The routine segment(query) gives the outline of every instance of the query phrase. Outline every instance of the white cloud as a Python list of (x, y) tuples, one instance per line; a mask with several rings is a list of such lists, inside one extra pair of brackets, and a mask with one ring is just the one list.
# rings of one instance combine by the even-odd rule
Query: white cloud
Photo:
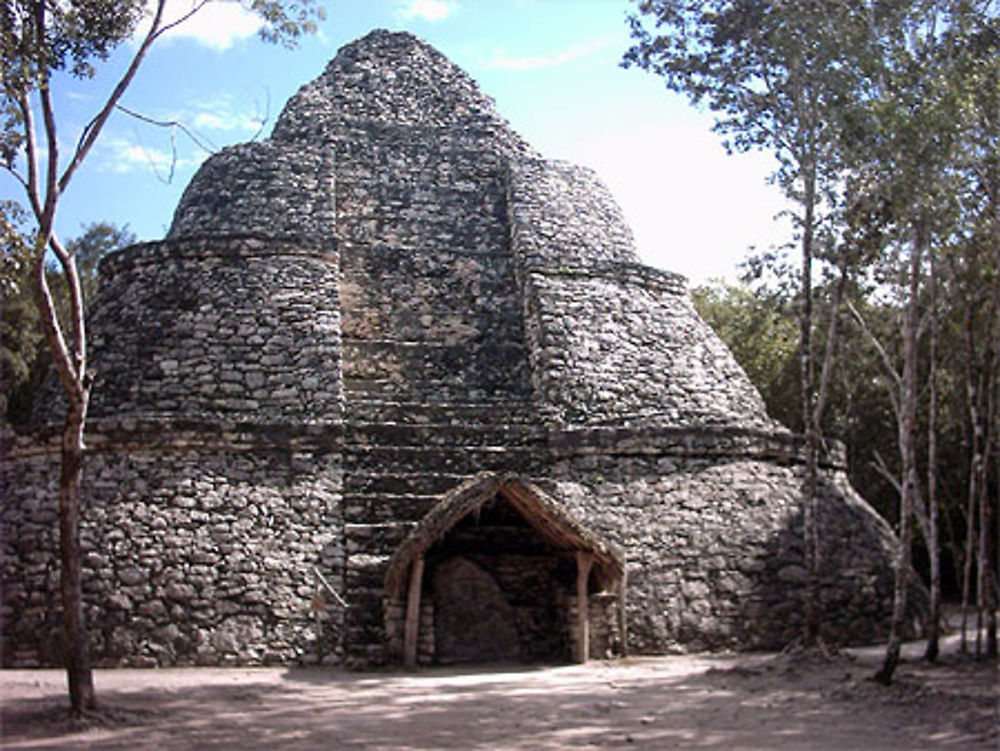
[(535, 56), (508, 56), (500, 52), (495, 52), (493, 56), (486, 64), (491, 69), (521, 72), (546, 68), (567, 63), (618, 44), (620, 40), (618, 36), (604, 35), (553, 53)]
[(453, 0), (403, 0), (400, 7), (396, 12), (397, 17), (403, 20), (419, 19), (433, 22), (442, 21), (453, 13), (457, 8), (457, 3)]
[(206, 108), (194, 115), (191, 124), (196, 131), (210, 131), (254, 133), (261, 128), (261, 120), (255, 120), (246, 114), (235, 112), (227, 106), (213, 109)]
[(240, 97), (230, 92), (220, 91), (211, 97), (193, 101), (181, 112), (170, 118), (189, 128), (196, 138), (205, 142), (212, 150), (217, 150), (216, 141), (223, 145), (235, 139), (242, 140), (259, 135), (270, 119), (270, 109), (269, 100), (263, 103), (255, 97), (250, 95)]
[[(233, 0), (209, 0), (203, 7), (164, 35), (164, 39), (187, 39), (218, 51), (226, 51), (236, 42), (256, 34), (263, 24), (261, 19)], [(167, 0), (164, 13), (164, 26), (176, 22), (198, 5), (201, 0)], [(140, 27), (138, 34), (139, 38), (148, 28), (149, 16), (145, 25)], [(147, 14), (151, 12), (152, 4), (151, 0), (147, 4)]]
[(124, 138), (118, 137), (107, 139), (103, 144), (100, 165), (101, 170), (120, 175), (143, 171), (156, 175), (160, 180), (166, 180), (180, 170), (185, 170), (200, 163), (201, 158), (188, 158), (176, 153), (134, 142)]

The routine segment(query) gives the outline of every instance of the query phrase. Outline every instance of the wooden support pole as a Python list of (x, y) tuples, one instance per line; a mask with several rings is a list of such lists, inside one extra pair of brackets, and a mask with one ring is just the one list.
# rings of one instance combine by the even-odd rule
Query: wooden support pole
[(411, 565), (411, 569), (404, 627), (404, 657), (405, 665), (412, 668), (416, 666), (419, 631), (420, 605), (424, 564), (424, 559), (422, 555), (417, 555)]
[(586, 663), (589, 657), (589, 618), (588, 585), (590, 571), (593, 561), (593, 555), (580, 551), (576, 552), (577, 573), (576, 592), (577, 596), (578, 622), (576, 652), (577, 663)]
[(627, 566), (623, 563), (621, 578), (619, 583), (618, 598), (619, 633), (621, 642), (620, 647), (620, 657), (628, 657), (627, 609), (626, 608), (627, 586)]

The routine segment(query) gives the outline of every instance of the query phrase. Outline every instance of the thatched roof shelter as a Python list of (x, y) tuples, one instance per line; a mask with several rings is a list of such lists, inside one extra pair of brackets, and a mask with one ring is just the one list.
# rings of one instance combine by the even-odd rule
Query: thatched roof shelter
[(387, 596), (392, 600), (403, 598), (411, 564), (465, 517), (477, 511), (498, 495), (510, 503), (533, 528), (555, 549), (570, 554), (582, 552), (593, 556), (593, 572), (602, 589), (611, 589), (622, 579), (625, 565), (624, 557), (620, 551), (575, 520), (563, 506), (537, 486), (510, 473), (482, 472), (445, 494), (439, 503), (430, 510), (398, 547), (390, 559), (385, 578)]
[(623, 623), (624, 609), (625, 561), (621, 552), (579, 523), (564, 507), (535, 485), (511, 473), (482, 472), (447, 493), (442, 498), (409, 533), (390, 558), (385, 577), (385, 591), (389, 602), (405, 603), (403, 657), (407, 665), (416, 665), (425, 553), (448, 534), (461, 520), (479, 511), (496, 498), (506, 501), (541, 538), (554, 554), (574, 558), (576, 566), (576, 619), (574, 649), (577, 661), (586, 661), (589, 654), (590, 616), (588, 602), (588, 590), (592, 577), (600, 591), (617, 593), (618, 599), (618, 619)]

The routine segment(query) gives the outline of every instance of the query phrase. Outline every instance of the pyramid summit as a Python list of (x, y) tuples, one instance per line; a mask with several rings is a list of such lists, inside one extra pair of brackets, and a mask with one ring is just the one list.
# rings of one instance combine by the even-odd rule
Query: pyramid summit
[(509, 127), (497, 111), (493, 100), (481, 92), (475, 81), (434, 48), (410, 33), (376, 30), (341, 49), (320, 77), (305, 86), (289, 101), (275, 129), (274, 138), (293, 140), (304, 120), (325, 121), (383, 122), (418, 127), (474, 128), (481, 127)]
[[(799, 634), (805, 580), (798, 501), (803, 473), (803, 440), (768, 418), (762, 399), (721, 341), (696, 314), (682, 277), (642, 266), (618, 205), (593, 171), (543, 158), (515, 133), (466, 74), (413, 35), (377, 31), (344, 47), (321, 75), (292, 96), (269, 139), (228, 148), (208, 159), (186, 188), (166, 240), (130, 247), (106, 259), (90, 323), (95, 371), (85, 489), (85, 584), (96, 660), (107, 665), (239, 664), (322, 661), (364, 666), (389, 662), (550, 661), (685, 649), (781, 647)], [(58, 467), (57, 446), (46, 440), (58, 418), (49, 399), (39, 406), (40, 421), (8, 446), (3, 463), (4, 665), (50, 664), (56, 660), (57, 600), (49, 491)], [(884, 633), (891, 597), (892, 532), (847, 482), (842, 448), (832, 444), (823, 459), (821, 589), (827, 640), (863, 642)]]

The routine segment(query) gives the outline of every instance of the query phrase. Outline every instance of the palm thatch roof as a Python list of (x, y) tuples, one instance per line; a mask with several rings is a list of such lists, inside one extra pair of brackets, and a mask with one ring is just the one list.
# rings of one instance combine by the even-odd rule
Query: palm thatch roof
[(607, 589), (621, 580), (624, 572), (624, 557), (621, 552), (582, 525), (560, 504), (535, 485), (509, 473), (482, 472), (443, 495), (441, 501), (431, 509), (403, 541), (390, 558), (385, 578), (387, 595), (392, 599), (401, 599), (411, 563), (418, 556), (422, 555), (468, 514), (475, 512), (497, 495), (509, 502), (532, 527), (543, 536), (552, 547), (559, 551), (588, 553), (593, 556), (593, 570), (600, 585)]

